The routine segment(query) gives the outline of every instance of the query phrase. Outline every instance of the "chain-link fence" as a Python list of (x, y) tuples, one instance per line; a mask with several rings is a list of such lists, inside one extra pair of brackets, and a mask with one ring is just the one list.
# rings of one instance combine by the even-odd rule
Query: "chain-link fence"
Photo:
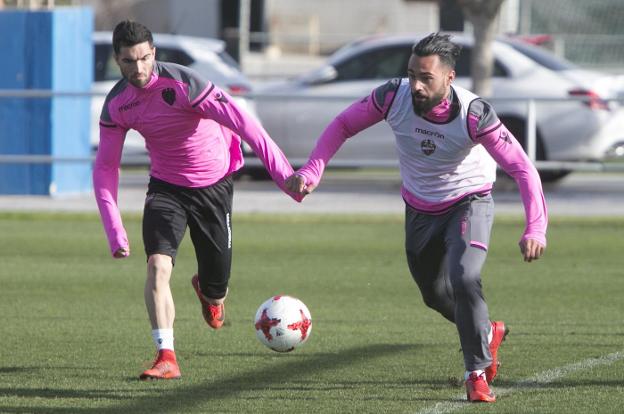
[(559, 55), (581, 66), (624, 70), (624, 0), (524, 0), (519, 4), (521, 8), (519, 30), (523, 35), (538, 34), (547, 34), (551, 36), (549, 46)]

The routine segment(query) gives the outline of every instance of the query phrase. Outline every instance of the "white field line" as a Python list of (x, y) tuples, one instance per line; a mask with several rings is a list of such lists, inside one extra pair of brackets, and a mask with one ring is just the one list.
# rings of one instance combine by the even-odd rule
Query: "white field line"
[[(504, 388), (492, 387), (497, 397), (507, 395), (527, 389), (535, 388), (539, 388), (575, 372), (587, 370), (596, 367), (606, 365), (610, 365), (620, 360), (624, 359), (624, 352), (617, 352), (596, 358), (591, 358), (559, 367), (547, 370), (525, 379), (518, 381), (510, 387)], [(442, 402), (417, 412), (417, 414), (438, 414), (455, 412), (472, 405), (467, 403), (465, 393), (452, 398), (458, 401)]]

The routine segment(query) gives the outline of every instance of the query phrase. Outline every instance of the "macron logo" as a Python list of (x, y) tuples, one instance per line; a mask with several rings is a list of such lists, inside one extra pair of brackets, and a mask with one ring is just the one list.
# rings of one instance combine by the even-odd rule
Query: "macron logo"
[(119, 112), (124, 112), (129, 110), (139, 105), (140, 103), (140, 101), (136, 101), (120, 106), (118, 109)]
[(431, 131), (423, 129), (417, 127), (416, 129), (415, 127), (415, 132), (421, 134), (434, 137), (437, 138), (443, 139), (445, 138), (443, 134), (433, 131)]

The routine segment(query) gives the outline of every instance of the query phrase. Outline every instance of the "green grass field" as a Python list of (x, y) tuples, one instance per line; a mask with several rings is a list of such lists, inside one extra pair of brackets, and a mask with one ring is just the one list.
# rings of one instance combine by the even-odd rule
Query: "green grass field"
[[(489, 258), (483, 273), (484, 287), (492, 318), (505, 320), (512, 331), (499, 353), (503, 364), (494, 387), (500, 397), (494, 405), (474, 405), (463, 402), (462, 359), (454, 327), (422, 304), (416, 285), (412, 282), (404, 259), (402, 216), (320, 216), (234, 215), (234, 260), (225, 327), (217, 332), (206, 327), (189, 280), (194, 271), (194, 255), (187, 236), (179, 255), (172, 282), (176, 308), (176, 349), (183, 375), (180, 381), (139, 382), (136, 377), (153, 359), (154, 350), (142, 297), (145, 267), (138, 216), (125, 217), (134, 255), (125, 260), (111, 260), (98, 216), (0, 213), (0, 313), (2, 317), (0, 364), (0, 412), (5, 413), (311, 413), (411, 413), (434, 412), (559, 413), (620, 413), (624, 404), (624, 219), (551, 219), (547, 256), (533, 264), (522, 263), (517, 244), (523, 225), (519, 218), (496, 218)], [(312, 335), (304, 347), (288, 354), (277, 354), (263, 347), (256, 339), (252, 322), (257, 306), (272, 295), (282, 293), (297, 296), (307, 304), (314, 320)]]

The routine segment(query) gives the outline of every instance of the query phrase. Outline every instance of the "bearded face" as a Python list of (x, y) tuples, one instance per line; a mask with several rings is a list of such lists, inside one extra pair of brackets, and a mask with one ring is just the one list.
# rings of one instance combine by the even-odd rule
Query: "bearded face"
[(122, 75), (134, 86), (141, 88), (149, 82), (153, 70), (155, 58), (155, 48), (148, 42), (144, 42), (128, 47), (121, 47), (119, 54), (115, 56), (117, 64), (119, 65)]
[(412, 98), (412, 102), (414, 111), (417, 115), (422, 116), (427, 113), (438, 104), (448, 95), (449, 91), (450, 85), (455, 76), (454, 70), (440, 60), (439, 55), (420, 56), (412, 55), (408, 64), (408, 75)]

